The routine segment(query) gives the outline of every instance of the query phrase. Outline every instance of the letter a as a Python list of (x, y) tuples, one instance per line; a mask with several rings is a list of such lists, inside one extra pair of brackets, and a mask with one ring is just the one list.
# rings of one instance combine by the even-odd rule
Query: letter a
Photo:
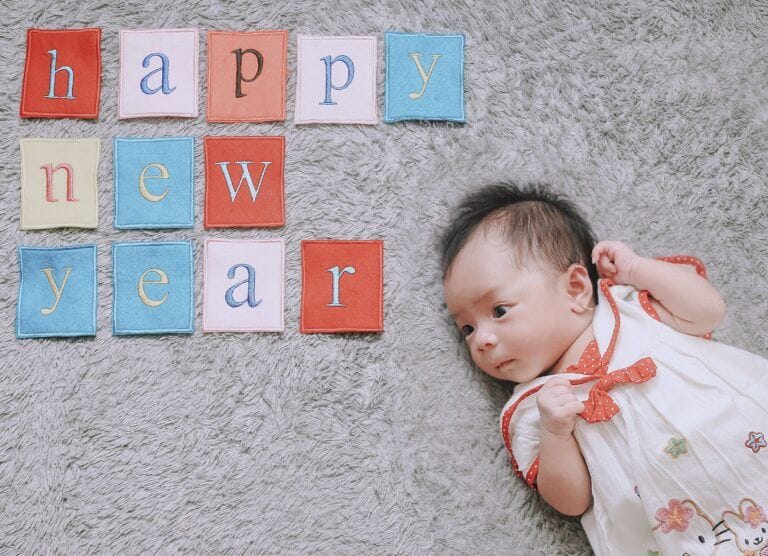
[[(351, 59), (344, 55), (340, 55), (332, 59), (330, 55), (320, 59), (325, 62), (326, 68), (325, 97), (324, 101), (319, 103), (321, 105), (336, 105), (337, 103), (332, 101), (331, 96), (332, 90), (340, 91), (346, 89), (351, 83), (354, 77), (354, 65)], [(337, 87), (333, 85), (332, 74), (332, 68), (334, 63), (341, 62), (345, 64), (347, 71), (347, 79), (343, 86)]]
[[(246, 96), (242, 91), (241, 84), (244, 82), (248, 83), (252, 82), (259, 77), (262, 72), (264, 62), (262, 54), (258, 51), (254, 49), (236, 49), (231, 52), (236, 55), (236, 98), (240, 98)], [(255, 55), (257, 62), (257, 69), (256, 73), (252, 78), (248, 79), (245, 78), (242, 73), (242, 59), (243, 55), (248, 53)]]
[[(161, 61), (161, 66), (147, 74), (141, 81), (140, 85), (142, 92), (148, 95), (154, 94), (161, 90), (163, 94), (171, 94), (177, 87), (169, 88), (169, 60), (167, 56), (161, 53), (151, 53), (144, 58), (141, 65), (145, 68), (149, 68), (150, 59), (153, 57), (159, 57)], [(148, 82), (149, 78), (157, 72), (162, 72), (162, 77), (161, 86), (153, 89), (149, 87)]]
[[(228, 278), (233, 279), (237, 268), (242, 268), (246, 269), (248, 275), (247, 279), (243, 280), (232, 286), (226, 291), (225, 298), (226, 303), (232, 307), (240, 307), (247, 302), (248, 306), (253, 308), (259, 305), (263, 300), (256, 300), (255, 295), (255, 271), (252, 266), (245, 264), (236, 264), (229, 269), (227, 274)], [(247, 300), (239, 301), (234, 300), (234, 290), (244, 284), (248, 284)]]
[(408, 96), (412, 99), (418, 99), (422, 97), (425, 91), (434, 69), (438, 60), (442, 56), (439, 54), (432, 55), (432, 62), (428, 72), (425, 73), (420, 61), (421, 53), (411, 53), (410, 56), (416, 64), (419, 73), (422, 79), (423, 83), (421, 90), (419, 93), (410, 92)]
[(41, 308), (40, 313), (46, 316), (51, 314), (56, 310), (69, 277), (73, 269), (68, 267), (64, 269), (65, 271), (65, 275), (60, 286), (57, 285), (53, 274), (54, 268), (40, 269), (44, 273), (53, 292), (55, 297), (55, 302), (50, 308)]
[(251, 161), (239, 161), (234, 163), (241, 165), (242, 175), (237, 187), (234, 187), (232, 181), (228, 168), (229, 162), (215, 162), (221, 169), (230, 193), (231, 200), (234, 204), (237, 195), (242, 185), (243, 181), (246, 181), (251, 195), (252, 201), (255, 202), (263, 182), (267, 169), (272, 161), (261, 162), (263, 169), (258, 183), (258, 187), (254, 186), (248, 167), (248, 165), (254, 163)]
[(347, 266), (341, 271), (339, 265), (326, 270), (326, 272), (330, 272), (333, 278), (332, 289), (332, 303), (325, 305), (329, 307), (343, 307), (346, 305), (339, 303), (339, 282), (342, 275), (346, 273), (355, 274), (356, 272), (355, 268), (351, 266)]
[[(54, 49), (47, 52), (51, 57), (50, 82), (48, 95), (43, 98), (53, 98), (76, 99), (73, 95), (74, 75), (73, 69), (69, 66), (63, 66), (60, 68), (56, 68), (57, 50)], [(67, 95), (64, 97), (59, 97), (55, 96), (55, 83), (56, 73), (63, 70), (68, 73), (68, 80)]]
[(69, 164), (63, 163), (58, 165), (54, 168), (51, 162), (39, 168), (44, 170), (46, 175), (46, 201), (51, 202), (58, 202), (53, 195), (53, 174), (60, 169), (63, 169), (66, 173), (66, 200), (69, 202), (76, 202), (79, 200), (74, 197), (73, 186), (73, 169)]

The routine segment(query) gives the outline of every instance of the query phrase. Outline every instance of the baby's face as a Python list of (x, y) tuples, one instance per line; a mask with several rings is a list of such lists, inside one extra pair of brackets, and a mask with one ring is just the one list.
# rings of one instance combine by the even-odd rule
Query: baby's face
[(502, 236), (493, 230), (475, 232), (456, 257), (444, 282), (444, 292), (447, 306), (469, 347), (473, 360), (480, 369), (497, 379), (518, 382), (526, 382), (550, 370), (575, 339), (565, 324), (572, 316), (565, 286), (542, 271), (519, 270), (513, 263), (510, 247)]

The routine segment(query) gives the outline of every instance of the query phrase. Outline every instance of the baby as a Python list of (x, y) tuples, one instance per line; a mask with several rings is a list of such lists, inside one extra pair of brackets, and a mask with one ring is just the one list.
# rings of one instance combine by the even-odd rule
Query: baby
[(476, 366), (494, 378), (519, 383), (502, 413), (501, 430), (515, 470), (555, 509), (569, 515), (579, 515), (596, 554), (761, 554), (768, 546), (768, 360), (708, 339), (725, 314), (724, 300), (707, 281), (703, 265), (694, 257), (676, 257), (660, 260), (641, 257), (620, 241), (595, 241), (593, 231), (572, 203), (542, 187), (489, 186), (465, 198), (443, 240), (444, 291), (448, 309), (465, 339)]

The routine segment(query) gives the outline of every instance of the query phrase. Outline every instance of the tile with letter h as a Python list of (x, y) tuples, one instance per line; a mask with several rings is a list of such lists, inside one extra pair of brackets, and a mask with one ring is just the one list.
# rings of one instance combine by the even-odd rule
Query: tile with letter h
[(383, 240), (306, 240), (301, 242), (302, 264), (302, 291), (300, 329), (301, 333), (332, 332), (383, 332)]
[(101, 73), (101, 59), (100, 50), (101, 30), (97, 28), (59, 30), (28, 29), (26, 56), (20, 106), (20, 117), (25, 118), (72, 118), (97, 119), (99, 112)]
[(92, 336), (96, 334), (97, 284), (96, 245), (77, 246), (53, 248), (33, 247), (19, 247), (18, 251), (20, 274), (17, 308), (16, 334), (18, 338)]
[(119, 118), (156, 117), (174, 116), (181, 117), (196, 117), (198, 113), (198, 29), (159, 29), (155, 30), (120, 30), (120, 43)]
[(115, 229), (192, 228), (194, 221), (193, 193), (194, 189), (194, 137), (173, 137), (148, 139), (128, 138), (116, 138), (114, 142), (115, 172)]
[(385, 34), (386, 51), (385, 106), (384, 122), (407, 120), (441, 120), (465, 122), (464, 81), (464, 35), (433, 35), (389, 32)]
[(243, 332), (247, 331), (270, 332), (282, 332), (284, 328), (284, 243), (282, 239), (260, 240), (219, 240), (207, 239), (204, 248), (204, 267), (203, 332)]
[(100, 148), (100, 139), (50, 139), (26, 138), (20, 140), (21, 160), (21, 230), (60, 228), (64, 227), (97, 228), (98, 219), (97, 177)]
[(208, 51), (207, 120), (214, 122), (248, 122), (281, 121), (285, 119), (285, 104), (288, 31), (229, 32), (225, 31), (208, 31)]
[(377, 45), (376, 37), (343, 37), (299, 36), (297, 40), (297, 82), (295, 120), (296, 124), (309, 123), (377, 124), (376, 71)]
[(193, 272), (194, 248), (192, 242), (155, 242), (151, 243), (115, 243), (112, 249), (113, 279), (113, 335), (141, 334), (194, 333)]
[(279, 227), (285, 223), (284, 192), (284, 160), (285, 140), (283, 136), (267, 137), (214, 137), (208, 136), (204, 138), (205, 168), (204, 228), (215, 228)]

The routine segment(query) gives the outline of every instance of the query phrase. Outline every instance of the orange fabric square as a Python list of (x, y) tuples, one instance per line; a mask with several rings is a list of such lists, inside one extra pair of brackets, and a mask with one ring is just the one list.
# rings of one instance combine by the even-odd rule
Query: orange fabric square
[(100, 50), (101, 28), (58, 30), (28, 29), (26, 57), (19, 115), (23, 118), (75, 118), (94, 119), (98, 117), (101, 79), (101, 61)]
[(305, 240), (301, 242), (302, 260), (302, 293), (300, 327), (301, 333), (332, 332), (383, 332), (383, 240)]
[(246, 122), (283, 121), (285, 117), (285, 96), (287, 65), (287, 51), (288, 31), (229, 32), (221, 31), (208, 31), (208, 41), (207, 120), (214, 122)]
[(205, 189), (204, 228), (277, 227), (284, 225), (285, 220), (284, 199), (284, 160), (285, 138), (281, 136), (263, 137), (216, 137), (206, 136), (204, 140), (205, 162)]

